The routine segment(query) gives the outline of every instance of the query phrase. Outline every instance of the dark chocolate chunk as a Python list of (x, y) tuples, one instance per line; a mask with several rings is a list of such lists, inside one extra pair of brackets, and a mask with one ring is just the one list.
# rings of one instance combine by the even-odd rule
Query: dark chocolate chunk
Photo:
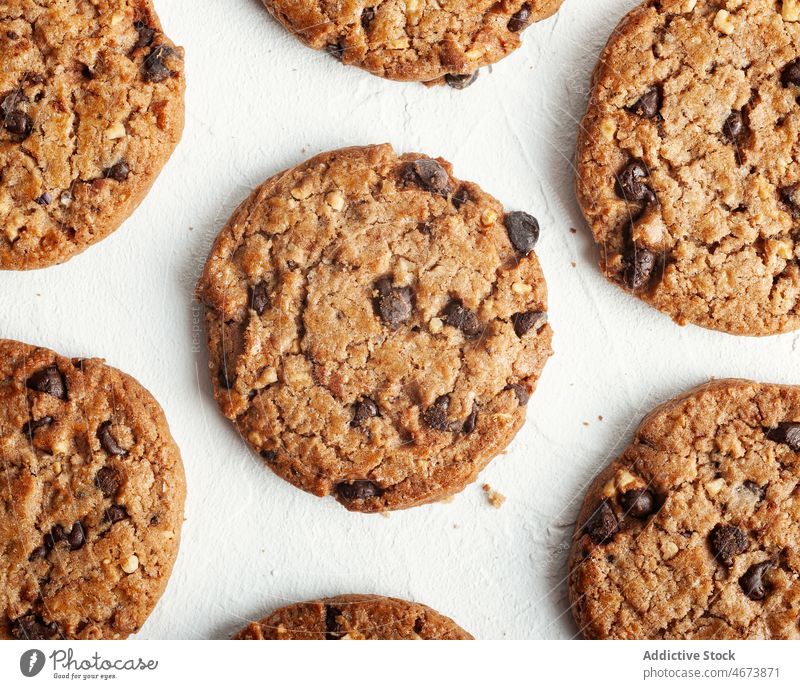
[(662, 99), (660, 90), (658, 86), (653, 86), (646, 90), (642, 95), (634, 104), (626, 109), (630, 112), (647, 119), (651, 119), (657, 116), (660, 112)]
[(774, 566), (773, 561), (765, 561), (751, 566), (739, 580), (740, 586), (745, 594), (752, 600), (761, 600), (765, 598), (767, 591), (767, 587), (764, 581), (764, 576), (768, 570)]
[(511, 384), (506, 387), (505, 390), (512, 390), (517, 398), (518, 402), (520, 406), (525, 406), (528, 402), (530, 398), (530, 393), (527, 388), (523, 385), (517, 383)]
[(788, 207), (793, 216), (800, 219), (800, 184), (794, 184), (780, 189), (780, 198)]
[(447, 85), (456, 90), (462, 90), (472, 85), (477, 80), (479, 71), (477, 70), (471, 74), (446, 74), (444, 78)]
[(67, 392), (66, 383), (64, 377), (57, 366), (53, 365), (36, 372), (29, 377), (26, 382), (26, 386), (32, 390), (48, 394), (63, 400), (67, 400)]
[(71, 550), (77, 550), (83, 547), (86, 541), (85, 532), (83, 525), (80, 521), (75, 521), (69, 534), (66, 538)]
[(723, 135), (732, 142), (736, 142), (746, 133), (746, 124), (744, 114), (740, 111), (733, 111), (723, 125)]
[(800, 59), (796, 59), (785, 66), (781, 73), (781, 81), (784, 87), (787, 87), (791, 85), (800, 86)]
[(429, 192), (446, 197), (450, 194), (452, 190), (449, 177), (443, 166), (435, 160), (431, 159), (420, 159), (406, 164), (404, 169), (403, 176), (405, 181), (416, 185)]
[(382, 488), (372, 481), (366, 480), (357, 480), (346, 483), (340, 483), (336, 486), (336, 490), (340, 498), (348, 502), (382, 496), (384, 492)]
[(716, 558), (724, 564), (728, 566), (732, 565), (734, 557), (746, 551), (749, 547), (749, 539), (740, 529), (734, 526), (724, 525), (717, 525), (711, 532), (709, 536), (709, 541), (712, 552)]
[(620, 497), (620, 501), (626, 514), (638, 519), (642, 519), (652, 514), (655, 510), (655, 501), (653, 493), (649, 490), (641, 488), (625, 491)]
[(374, 7), (367, 7), (362, 11), (361, 18), (361, 24), (364, 29), (367, 30), (375, 18), (376, 14), (376, 11)]
[(130, 169), (128, 163), (124, 160), (117, 163), (105, 171), (105, 176), (118, 182), (122, 182), (126, 181), (130, 173)]
[(135, 21), (133, 25), (139, 35), (133, 49), (146, 47), (152, 44), (155, 36), (155, 30), (144, 22), (142, 21)]
[(625, 257), (626, 265), (623, 275), (623, 279), (626, 286), (630, 289), (636, 291), (645, 287), (651, 281), (656, 264), (656, 256), (652, 251), (632, 245), (627, 256)]
[(36, 430), (52, 423), (53, 419), (51, 416), (45, 416), (36, 420), (30, 420), (24, 424), (21, 430), (23, 434), (30, 438)]
[(654, 203), (656, 199), (655, 195), (651, 188), (646, 184), (642, 180), (649, 176), (649, 172), (645, 163), (640, 159), (633, 159), (624, 167), (617, 177), (616, 191), (619, 196), (630, 203), (643, 203), (647, 204)]
[(153, 48), (145, 59), (142, 68), (145, 81), (156, 83), (160, 83), (169, 78), (174, 76), (175, 73), (167, 66), (166, 61), (171, 57), (177, 56), (176, 50), (164, 44), (159, 44)]
[(54, 548), (57, 543), (67, 541), (68, 537), (67, 533), (60, 524), (55, 524), (51, 529), (49, 533), (44, 536), (44, 543), (47, 548), (50, 549)]
[(411, 318), (413, 306), (413, 300), (411, 290), (407, 287), (392, 287), (390, 278), (383, 278), (375, 284), (378, 295), (375, 301), (375, 310), (382, 320), (392, 329), (396, 329)]
[(339, 42), (335, 43), (327, 44), (325, 47), (326, 52), (338, 61), (342, 61), (346, 47)]
[(477, 405), (474, 405), (471, 412), (465, 421), (462, 427), (462, 431), (464, 434), (468, 434), (472, 433), (475, 429), (477, 424), (478, 412)]
[(111, 432), (112, 424), (110, 420), (102, 423), (97, 430), (97, 437), (100, 442), (101, 446), (109, 455), (118, 456), (123, 456), (127, 454), (127, 451), (120, 447)]
[(607, 500), (603, 500), (595, 511), (587, 521), (584, 527), (584, 533), (589, 536), (594, 543), (601, 544), (607, 542), (618, 530), (618, 522), (610, 505)]
[(548, 318), (547, 313), (540, 311), (529, 311), (515, 314), (512, 317), (515, 332), (518, 337), (522, 337), (530, 331), (534, 329), (537, 333), (546, 323)]
[(471, 338), (477, 337), (482, 331), (482, 326), (475, 313), (468, 309), (464, 308), (463, 304), (458, 300), (451, 300), (445, 308), (444, 313), (445, 322), (450, 326), (458, 329), (462, 331), (466, 337)]
[(19, 141), (26, 139), (33, 132), (33, 119), (27, 114), (18, 110), (10, 113), (4, 117), (3, 123), (6, 130)]
[(277, 453), (273, 450), (265, 449), (260, 451), (260, 456), (267, 462), (272, 462), (276, 459)]
[(528, 26), (531, 14), (529, 4), (525, 3), (517, 12), (512, 15), (508, 22), (507, 27), (509, 31), (516, 33), (520, 32)]
[(342, 636), (343, 631), (338, 621), (338, 619), (342, 614), (341, 610), (332, 606), (325, 606), (325, 623), (326, 627), (325, 638), (327, 640), (340, 640)]
[(435, 400), (434, 404), (427, 408), (423, 413), (423, 420), (432, 429), (444, 432), (452, 432), (458, 429), (459, 424), (448, 419), (448, 412), (450, 403), (450, 399), (448, 395), (442, 395)]
[(116, 470), (107, 466), (103, 466), (97, 473), (95, 477), (95, 483), (102, 493), (104, 497), (109, 498), (114, 497), (118, 491), (122, 483), (120, 476)]
[(50, 551), (50, 549), (45, 545), (41, 545), (32, 552), (29, 557), (29, 561), (33, 562), (33, 561), (46, 558)]
[(48, 205), (53, 201), (51, 196), (47, 191), (35, 199), (35, 203), (44, 206)]
[(31, 613), (14, 620), (11, 626), (12, 635), (19, 640), (41, 641), (42, 640), (54, 640), (60, 638), (61, 634), (58, 624), (54, 622), (49, 623), (45, 623), (43, 619), (37, 615)]
[(536, 218), (529, 214), (521, 211), (506, 213), (504, 220), (505, 227), (510, 241), (515, 250), (522, 255), (528, 255), (534, 248), (539, 239), (540, 231), (539, 223)]
[(353, 417), (350, 425), (353, 427), (360, 427), (371, 418), (378, 416), (379, 412), (377, 405), (373, 400), (367, 397), (364, 397), (354, 405), (353, 412)]
[(269, 306), (269, 292), (267, 284), (262, 281), (249, 289), (249, 301), (251, 307), (260, 317)]
[(113, 505), (105, 510), (105, 520), (113, 524), (129, 517), (125, 507), (118, 505)]
[(778, 443), (787, 445), (796, 452), (800, 452), (800, 422), (781, 422), (777, 427), (765, 429), (765, 434), (768, 439)]

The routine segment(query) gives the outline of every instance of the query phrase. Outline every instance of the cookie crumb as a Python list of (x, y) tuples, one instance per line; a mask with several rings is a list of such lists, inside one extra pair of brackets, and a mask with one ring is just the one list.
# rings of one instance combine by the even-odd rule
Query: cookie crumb
[(496, 509), (500, 509), (506, 500), (506, 496), (494, 490), (492, 490), (488, 483), (482, 486), (482, 491), (486, 494), (487, 500), (492, 507)]

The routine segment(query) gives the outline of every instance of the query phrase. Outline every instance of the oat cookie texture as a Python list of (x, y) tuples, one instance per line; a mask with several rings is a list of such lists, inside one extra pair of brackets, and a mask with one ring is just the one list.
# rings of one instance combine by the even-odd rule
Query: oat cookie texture
[(472, 640), (471, 636), (450, 619), (423, 605), (402, 600), (372, 595), (345, 595), (332, 598), (293, 604), (280, 609), (260, 621), (251, 623), (239, 632), (234, 638), (238, 640)]
[(179, 140), (183, 126), (183, 52), (165, 37), (150, 0), (0, 0), (0, 227), (0, 269), (22, 270), (40, 268), (65, 261), (115, 231), (141, 202)]
[(533, 23), (551, 16), (561, 5), (562, 0), (348, 0), (343, 2), (330, 0), (262, 0), (273, 16), (295, 36), (311, 47), (326, 51), (345, 64), (357, 66), (379, 76), (395, 80), (447, 84), (459, 90), (473, 82), (479, 68), (495, 63), (520, 47), (522, 30)]
[(533, 249), (540, 232), (536, 219), (524, 211), (505, 212), (501, 204), (474, 184), (454, 178), (449, 163), (417, 154), (396, 155), (388, 144), (327, 152), (265, 182), (239, 207), (216, 240), (197, 290), (205, 306), (213, 391), (222, 411), (277, 475), (318, 496), (333, 494), (347, 509), (370, 512), (405, 508), (453, 495), (475, 479), (482, 468), (507, 445), (524, 422), (525, 406), (549, 355), (552, 331), (547, 321), (545, 281)]
[(183, 466), (162, 411), (150, 394), (136, 380), (96, 359), (68, 359), (46, 349), (0, 339), (0, 463), (3, 479), (0, 483), (0, 639), (45, 640), (72, 639), (120, 639), (138, 631), (164, 591), (178, 551), (185, 493)]
[(649, 0), (629, 13), (614, 31), (595, 70), (588, 111), (581, 125), (577, 154), (578, 199), (600, 250), (600, 267), (608, 278), (683, 325), (688, 323), (740, 335), (767, 335), (800, 329), (800, 79), (800, 5), (793, 0)]
[(591, 483), (579, 515), (570, 557), (569, 588), (573, 613), (582, 636), (594, 639), (800, 639), (800, 387), (764, 384), (743, 380), (717, 380), (697, 388), (655, 409), (641, 423), (630, 446)]

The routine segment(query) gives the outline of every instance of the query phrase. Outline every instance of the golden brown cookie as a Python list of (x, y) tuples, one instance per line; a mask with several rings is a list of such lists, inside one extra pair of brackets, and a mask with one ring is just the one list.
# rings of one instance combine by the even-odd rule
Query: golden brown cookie
[(540, 230), (535, 218), (521, 211), (506, 213), (500, 203), (473, 184), (455, 179), (447, 162), (415, 154), (397, 156), (389, 145), (343, 149), (323, 154), (267, 181), (240, 206), (216, 240), (197, 290), (205, 306), (214, 394), (225, 416), (277, 474), (299, 487), (320, 496), (332, 494), (349, 509), (370, 512), (405, 508), (453, 495), (475, 479), (481, 469), (507, 445), (525, 420), (525, 406), (549, 355), (552, 332), (546, 320), (546, 284), (533, 248)]
[(179, 140), (183, 126), (183, 52), (165, 37), (150, 0), (5, 0), (0, 3), (0, 237), (0, 269), (26, 270), (63, 262), (116, 230), (141, 202)]
[(185, 493), (183, 466), (162, 411), (150, 394), (135, 380), (97, 359), (66, 359), (49, 350), (0, 339), (0, 463), (3, 479), (0, 483), (0, 639), (120, 639), (138, 631), (164, 591), (178, 550)]
[(452, 620), (423, 605), (398, 599), (371, 595), (345, 595), (332, 598), (295, 604), (282, 608), (258, 622), (252, 622), (233, 637), (238, 640), (470, 640), (474, 638), (462, 629)]
[(345, 2), (306, 0), (262, 0), (270, 12), (295, 36), (311, 47), (326, 51), (345, 64), (357, 66), (379, 76), (394, 80), (444, 83), (460, 90), (473, 82), (479, 68), (495, 63), (520, 47), (520, 33), (531, 24), (551, 16), (561, 5), (562, 0), (449, 0), (445, 3), (434, 0), (349, 0)]
[(569, 588), (573, 612), (581, 633), (587, 638), (658, 639), (800, 639), (800, 391), (800, 387), (762, 384), (743, 380), (721, 380), (708, 383), (656, 408), (640, 425), (629, 448), (593, 481), (579, 515), (570, 558)]
[(614, 31), (596, 68), (588, 111), (581, 126), (577, 155), (578, 198), (601, 252), (600, 267), (610, 279), (675, 320), (742, 335), (770, 335), (800, 328), (800, 111), (800, 23), (796, 3), (755, 0), (725, 3), (718, 0), (648, 0), (627, 15)]

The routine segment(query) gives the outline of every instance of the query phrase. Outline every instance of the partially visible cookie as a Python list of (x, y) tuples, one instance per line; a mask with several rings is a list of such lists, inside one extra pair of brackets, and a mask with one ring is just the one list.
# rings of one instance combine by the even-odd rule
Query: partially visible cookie
[(251, 623), (235, 635), (234, 639), (241, 640), (472, 640), (472, 636), (462, 629), (452, 620), (423, 605), (398, 599), (371, 595), (344, 595), (321, 600), (299, 603), (282, 608), (260, 621)]
[(240, 206), (216, 240), (197, 290), (205, 305), (212, 383), (220, 408), (269, 467), (292, 484), (320, 496), (333, 494), (347, 509), (370, 512), (405, 508), (446, 497), (463, 489), (508, 444), (524, 421), (526, 403), (551, 352), (544, 277), (533, 249), (540, 231), (535, 218), (521, 211), (506, 213), (501, 204), (474, 184), (455, 179), (447, 162), (417, 154), (396, 155), (389, 145), (345, 149), (322, 154), (265, 182)]
[(0, 535), (0, 639), (120, 639), (138, 631), (164, 591), (178, 550), (185, 493), (183, 466), (162, 411), (150, 394), (135, 380), (97, 359), (67, 359), (48, 350), (0, 339)]
[(656, 639), (800, 639), (800, 387), (762, 384), (741, 380), (719, 380), (700, 387), (655, 409), (640, 425), (629, 448), (595, 479), (588, 491), (578, 519), (570, 557), (569, 589), (573, 612), (581, 634), (587, 638)]
[(648, 0), (628, 14), (614, 31), (596, 68), (588, 110), (581, 126), (577, 154), (577, 196), (600, 250), (600, 267), (609, 279), (682, 324), (690, 323), (739, 335), (767, 335), (800, 329), (800, 23), (796, 3), (755, 0), (723, 3), (717, 0)]
[(115, 231), (143, 199), (180, 138), (183, 126), (183, 52), (164, 35), (150, 0), (5, 0), (0, 7), (0, 236), (0, 269), (26, 270), (63, 262)]
[(554, 14), (564, 0), (453, 0), (443, 3), (432, 0), (362, 0), (344, 3), (318, 2), (314, 0), (262, 0), (270, 12), (295, 36), (311, 47), (326, 51), (345, 64), (357, 66), (381, 77), (396, 80), (447, 84), (460, 90), (473, 82), (478, 69), (498, 61), (520, 47), (520, 33), (530, 25)]

